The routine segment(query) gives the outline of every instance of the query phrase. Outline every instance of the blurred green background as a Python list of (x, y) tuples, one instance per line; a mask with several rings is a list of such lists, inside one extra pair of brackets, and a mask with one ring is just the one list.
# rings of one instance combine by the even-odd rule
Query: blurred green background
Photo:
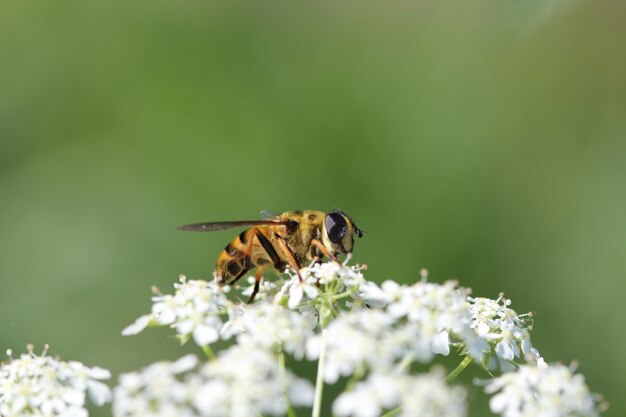
[[(257, 218), (259, 210), (342, 207), (369, 234), (357, 242), (355, 259), (368, 264), (367, 278), (381, 282), (389, 278), (412, 283), (425, 266), (434, 282), (456, 277), (476, 295), (495, 297), (503, 290), (519, 312), (536, 311), (533, 341), (548, 361), (577, 362), (593, 391), (603, 393), (612, 406), (606, 415), (624, 415), (625, 280), (626, 192), (626, 6), (621, 1), (429, 1), (413, 2), (322, 2), (306, 4), (283, 2), (3, 2), (0, 13), (0, 348), (21, 351), (27, 343), (51, 343), (53, 353), (118, 372), (133, 370), (157, 360), (177, 358), (182, 352), (167, 331), (153, 330), (135, 337), (121, 337), (120, 330), (149, 309), (151, 284), (169, 292), (179, 273), (208, 279), (216, 256), (234, 233), (192, 234), (175, 231), (177, 225), (199, 221)], [(485, 414), (483, 399), (474, 414)]]

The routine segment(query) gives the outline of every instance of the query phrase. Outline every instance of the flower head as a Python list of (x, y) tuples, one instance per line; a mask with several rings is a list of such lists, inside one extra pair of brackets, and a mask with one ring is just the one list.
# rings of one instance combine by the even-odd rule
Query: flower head
[(185, 417), (198, 415), (191, 404), (193, 392), (193, 387), (182, 380), (182, 375), (195, 368), (198, 362), (196, 356), (188, 355), (174, 362), (157, 362), (147, 367), (141, 371), (123, 374), (119, 378), (119, 384), (114, 388), (113, 409), (113, 416), (118, 417), (143, 416), (166, 416), (177, 415)]
[(398, 416), (405, 417), (419, 416), (428, 417), (437, 417), (441, 416), (454, 417), (463, 417), (467, 415), (466, 396), (465, 391), (460, 387), (445, 385), (444, 376), (442, 370), (436, 369), (428, 373), (414, 376), (403, 374), (384, 374), (376, 373), (369, 375), (366, 380), (357, 384), (352, 391), (345, 392), (339, 396), (333, 405), (333, 412), (339, 417), (379, 417), (384, 411), (400, 407)]
[(238, 344), (255, 346), (272, 351), (282, 350), (293, 355), (297, 358), (302, 358), (306, 342), (313, 334), (313, 330), (317, 322), (316, 317), (308, 312), (301, 312), (285, 308), (280, 305), (264, 302), (250, 305), (232, 306), (229, 312), (229, 321), (225, 323), (221, 330), (221, 337), (225, 339), (236, 336)]
[[(255, 301), (258, 302), (266, 299), (276, 292), (278, 286), (276, 281), (264, 279), (262, 279), (259, 285), (257, 292), (255, 296)], [(247, 285), (240, 294), (248, 300), (253, 293), (256, 285), (256, 281), (255, 277), (251, 276), (247, 280)]]
[(86, 393), (96, 405), (102, 405), (110, 400), (111, 395), (110, 388), (98, 380), (111, 378), (109, 371), (96, 367), (90, 368), (77, 361), (65, 362), (43, 354), (39, 356), (35, 355), (29, 346), (29, 351), (18, 358), (12, 358), (9, 351), (10, 362), (0, 365), (0, 416), (34, 415), (55, 416), (88, 416), (85, 406)]
[[(328, 335), (327, 358), (324, 371), (325, 380), (332, 384), (341, 376), (347, 376), (359, 369), (382, 370), (386, 372), (403, 360), (429, 362), (435, 354), (449, 355), (451, 343), (463, 343), (470, 354), (480, 356), (487, 345), (473, 334), (470, 327), (470, 316), (466, 304), (466, 290), (457, 287), (456, 283), (452, 281), (441, 284), (419, 282), (407, 287), (388, 280), (378, 289), (371, 283), (367, 285), (367, 292), (386, 304), (383, 309), (365, 308), (356, 308), (333, 319), (328, 326)], [(319, 357), (321, 336), (317, 335), (308, 341), (307, 348), (307, 355), (311, 360)]]
[(345, 295), (356, 297), (358, 293), (360, 286), (366, 282), (361, 272), (362, 266), (354, 266), (350, 267), (335, 261), (323, 263), (315, 263), (310, 266), (300, 270), (300, 275), (292, 274), (283, 284), (275, 296), (274, 302), (280, 302), (287, 296), (287, 304), (290, 308), (294, 309), (306, 307), (312, 303), (320, 302), (319, 297), (321, 295), (334, 296), (341, 292)]
[(276, 303), (280, 301), (284, 295), (288, 295), (288, 308), (295, 309), (299, 307), (307, 301), (314, 300), (316, 299), (319, 293), (318, 284), (318, 280), (314, 275), (306, 273), (301, 280), (298, 275), (293, 274), (290, 279), (285, 282), (275, 298)]
[(430, 360), (433, 354), (449, 354), (450, 337), (452, 333), (456, 335), (462, 335), (469, 324), (465, 303), (466, 289), (458, 288), (456, 282), (451, 281), (441, 284), (422, 282), (418, 282), (410, 286), (401, 286), (388, 280), (382, 288), (390, 299), (387, 310), (390, 315), (398, 319), (406, 320), (406, 328), (411, 329), (417, 333), (415, 338), (418, 342), (415, 346), (417, 356), (425, 360)]
[(236, 345), (221, 353), (217, 360), (208, 362), (190, 382), (196, 387), (193, 403), (202, 416), (220, 416), (243, 417), (261, 415), (282, 415), (287, 411), (286, 395), (295, 406), (311, 406), (313, 398), (313, 389), (308, 381), (298, 378), (286, 370), (281, 370), (276, 357), (265, 350), (249, 345), (240, 346)]
[(506, 373), (490, 381), (485, 388), (486, 393), (496, 394), (490, 399), (490, 407), (493, 412), (505, 417), (519, 417), (542, 416), (561, 417), (598, 416), (599, 413), (595, 396), (590, 393), (582, 375), (574, 374), (571, 369), (560, 364), (546, 365), (523, 365), (514, 372)]
[(340, 280), (345, 287), (357, 287), (366, 281), (360, 271), (364, 267), (358, 266), (349, 266), (336, 262), (326, 262), (324, 263), (317, 263), (306, 269), (305, 273), (312, 276), (318, 280), (320, 285), (328, 284)]
[(533, 348), (530, 340), (531, 318), (529, 314), (519, 315), (509, 307), (512, 301), (501, 296), (495, 300), (479, 297), (467, 297), (471, 318), (470, 325), (477, 336), (486, 341), (495, 354), (493, 357), (497, 358), (498, 362), (493, 360), (486, 364), (489, 369), (495, 369), (498, 364), (502, 370), (511, 370), (515, 368), (509, 363), (521, 357), (530, 362), (536, 362), (540, 357), (538, 351)]
[(249, 345), (241, 346), (235, 345), (219, 354), (216, 359), (199, 366), (195, 356), (189, 355), (174, 362), (161, 362), (153, 364), (140, 371), (122, 375), (114, 392), (113, 411), (114, 417), (138, 417), (143, 416), (164, 417), (168, 416), (239, 417), (262, 415), (283, 415), (287, 408), (286, 397), (294, 406), (308, 406), (312, 403), (313, 391), (310, 383), (293, 375), (288, 371), (280, 368), (276, 356), (264, 349)]
[[(387, 369), (391, 367), (400, 354), (397, 346), (392, 346), (390, 336), (392, 329), (393, 319), (383, 311), (377, 310), (356, 310), (344, 314), (331, 321), (327, 329), (326, 363), (323, 371), (325, 381), (329, 383), (335, 383), (340, 376), (347, 376), (352, 374), (355, 370), (367, 368), (374, 369), (382, 368)], [(323, 335), (316, 335), (307, 342), (307, 358), (312, 359), (318, 359), (324, 340)]]
[(230, 304), (225, 295), (223, 288), (219, 288), (215, 282), (208, 282), (200, 280), (188, 280), (182, 275), (179, 283), (173, 284), (176, 290), (174, 294), (157, 294), (152, 298), (153, 304), (151, 314), (142, 316), (123, 330), (122, 335), (128, 335), (137, 334), (150, 325), (168, 325), (174, 328), (181, 340), (186, 341), (191, 337), (200, 346), (206, 346), (219, 339), (219, 332), (223, 323), (222, 316), (226, 314), (226, 309)]
[[(486, 384), (486, 391), (492, 394), (491, 410), (505, 417), (548, 416), (553, 417), (598, 416), (596, 400), (588, 391), (581, 377), (559, 365), (548, 367), (530, 342), (531, 314), (519, 315), (510, 308), (511, 302), (501, 296), (495, 300), (469, 296), (470, 291), (451, 281), (440, 284), (427, 282), (427, 271), (421, 270), (421, 280), (411, 285), (401, 285), (388, 280), (381, 285), (365, 280), (359, 267), (352, 267), (334, 261), (313, 264), (296, 274), (289, 271), (276, 280), (262, 281), (254, 304), (230, 302), (225, 294), (229, 289), (210, 282), (181, 279), (172, 295), (155, 294), (151, 311), (126, 328), (123, 334), (136, 334), (151, 325), (171, 326), (182, 340), (193, 338), (212, 359), (201, 365), (194, 356), (152, 365), (141, 371), (123, 375), (114, 393), (114, 417), (152, 416), (215, 417), (279, 416), (289, 412), (289, 405), (310, 406), (313, 401), (313, 389), (310, 382), (297, 377), (285, 368), (285, 353), (298, 362), (303, 358), (318, 360), (318, 383), (334, 383), (342, 377), (350, 377), (347, 390), (333, 402), (333, 413), (339, 417), (374, 417), (390, 411), (395, 416), (467, 416), (465, 390), (446, 384), (473, 361), (486, 368), (502, 372), (521, 364), (518, 370), (495, 378)], [(466, 358), (444, 379), (444, 371), (437, 368), (426, 374), (409, 374), (416, 369), (415, 362), (428, 363), (437, 355), (449, 355), (453, 347)], [(219, 339), (228, 342), (228, 348), (215, 355), (207, 345)], [(249, 297), (257, 283), (251, 276), (242, 294)], [(316, 392), (313, 413), (319, 415), (321, 389)]]

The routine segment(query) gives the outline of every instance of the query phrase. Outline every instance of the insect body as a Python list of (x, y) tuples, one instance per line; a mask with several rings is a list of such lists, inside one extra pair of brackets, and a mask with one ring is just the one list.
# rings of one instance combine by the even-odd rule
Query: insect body
[(281, 272), (288, 266), (298, 272), (303, 264), (319, 260), (323, 255), (334, 260), (339, 253), (351, 255), (354, 243), (354, 235), (362, 238), (362, 232), (347, 214), (336, 208), (326, 213), (312, 210), (284, 212), (267, 220), (216, 222), (192, 224), (179, 227), (178, 230), (195, 231), (214, 231), (243, 226), (254, 226), (242, 232), (230, 242), (220, 254), (217, 261), (215, 274), (219, 285), (234, 284), (250, 270), (257, 267), (255, 287), (249, 301), (253, 300), (258, 289), (263, 269), (269, 267)]

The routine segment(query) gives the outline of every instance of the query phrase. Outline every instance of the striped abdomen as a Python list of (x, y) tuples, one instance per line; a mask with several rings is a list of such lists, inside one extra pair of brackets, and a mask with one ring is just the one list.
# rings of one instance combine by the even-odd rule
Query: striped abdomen
[(219, 285), (223, 285), (232, 284), (240, 279), (251, 269), (258, 266), (271, 266), (279, 270), (284, 267), (284, 260), (279, 256), (270, 239), (270, 233), (273, 233), (266, 227), (256, 227), (242, 232), (229, 243), (219, 255), (216, 266), (216, 274)]

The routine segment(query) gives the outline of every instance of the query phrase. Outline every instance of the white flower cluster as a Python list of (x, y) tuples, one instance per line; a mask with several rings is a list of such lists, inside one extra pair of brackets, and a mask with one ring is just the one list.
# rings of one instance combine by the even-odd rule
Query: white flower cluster
[[(259, 285), (257, 293), (255, 297), (255, 302), (265, 301), (274, 294), (276, 293), (278, 286), (277, 281), (273, 280), (262, 279)], [(255, 276), (250, 276), (247, 280), (248, 286), (242, 290), (241, 295), (247, 299), (253, 294), (256, 281)]]
[[(420, 340), (419, 345), (414, 347), (418, 360), (427, 361), (431, 359), (433, 354), (439, 354), (448, 355), (450, 351), (450, 342), (452, 337), (470, 344), (474, 344), (478, 341), (471, 335), (467, 308), (465, 302), (468, 290), (458, 287), (456, 281), (448, 281), (442, 284), (418, 282), (410, 286), (401, 286), (394, 282), (388, 281), (383, 284), (382, 289), (389, 299), (386, 309), (389, 315), (398, 320), (406, 319), (402, 327), (417, 332), (416, 337)], [(470, 353), (481, 349), (470, 348)]]
[(234, 346), (220, 354), (216, 360), (208, 362), (196, 369), (198, 361), (193, 354), (182, 358), (175, 362), (160, 362), (152, 365), (139, 372), (123, 374), (120, 378), (120, 382), (114, 391), (113, 416), (118, 417), (148, 416), (157, 417), (163, 416), (202, 417), (224, 416), (241, 417), (261, 415), (284, 415), (287, 410), (286, 397), (295, 406), (310, 406), (313, 398), (313, 388), (308, 381), (298, 378), (285, 369), (281, 369), (275, 357), (266, 351), (248, 346)]
[(357, 266), (351, 267), (335, 262), (330, 262), (326, 263), (317, 263), (301, 270), (302, 282), (299, 277), (294, 274), (291, 278), (285, 282), (275, 296), (274, 301), (279, 302), (286, 294), (288, 297), (288, 307), (294, 309), (301, 308), (311, 301), (316, 301), (320, 293), (320, 289), (324, 286), (332, 286), (335, 293), (345, 291), (344, 295), (356, 295), (361, 285), (366, 282), (361, 272), (361, 267)]
[(217, 360), (208, 362), (200, 372), (199, 379), (193, 382), (199, 387), (196, 404), (202, 416), (217, 417), (221, 416), (242, 417), (262, 415), (284, 415), (287, 410), (285, 397), (289, 398), (290, 403), (296, 407), (305, 406), (311, 406), (313, 399), (313, 388), (309, 381), (296, 377), (285, 369), (281, 370), (275, 356), (264, 350), (251, 346), (241, 346), (235, 345), (221, 354)]
[(86, 417), (88, 413), (85, 407), (86, 393), (96, 405), (100, 406), (110, 401), (111, 395), (110, 388), (98, 380), (111, 378), (108, 370), (96, 367), (90, 368), (77, 361), (64, 362), (44, 354), (40, 356), (35, 355), (29, 346), (29, 352), (22, 355), (18, 358), (11, 358), (11, 351), (7, 352), (10, 358), (9, 362), (0, 365), (0, 416), (5, 417), (38, 415), (42, 416), (77, 417)]
[(514, 372), (506, 373), (490, 381), (485, 388), (487, 393), (497, 393), (490, 399), (490, 407), (493, 412), (505, 417), (523, 417), (540, 416), (563, 417), (597, 417), (599, 414), (595, 396), (590, 393), (582, 375), (574, 374), (569, 368), (559, 364), (549, 365), (539, 361), (538, 365), (523, 365)]
[[(342, 377), (351, 377), (348, 388), (333, 404), (333, 413), (340, 417), (375, 417), (389, 410), (393, 416), (467, 416), (466, 395), (462, 388), (446, 385), (441, 369), (417, 375), (410, 375), (413, 362), (430, 363), (436, 355), (449, 355), (453, 347), (466, 358), (447, 378), (453, 378), (473, 361), (490, 370), (501, 372), (521, 366), (517, 372), (503, 374), (487, 385), (486, 392), (494, 393), (490, 408), (504, 417), (524, 417), (533, 415), (566, 416), (597, 416), (597, 406), (580, 377), (574, 376), (564, 367), (548, 367), (530, 342), (531, 315), (519, 315), (510, 308), (511, 300), (468, 297), (470, 292), (451, 280), (442, 284), (427, 283), (425, 271), (420, 282), (408, 286), (386, 281), (380, 286), (364, 279), (360, 267), (349, 267), (334, 261), (303, 268), (299, 275), (286, 275), (284, 279), (262, 282), (254, 304), (235, 303), (226, 297), (227, 287), (221, 288), (214, 283), (182, 279), (173, 295), (155, 295), (151, 312), (126, 328), (122, 334), (136, 334), (150, 325), (166, 325), (174, 328), (183, 341), (192, 338), (213, 359), (202, 365), (194, 358), (186, 357), (174, 363), (157, 363), (140, 372), (123, 375), (115, 391), (114, 417), (153, 416), (238, 416), (294, 414), (289, 406), (310, 406), (313, 401), (313, 390), (309, 382), (296, 377), (284, 368), (284, 353), (296, 360), (320, 360), (318, 382), (335, 383)], [(214, 356), (208, 345), (219, 340), (235, 340), (236, 344)], [(251, 295), (254, 283), (251, 278), (242, 295)], [(316, 397), (314, 410), (319, 416), (320, 397)]]
[(456, 287), (455, 281), (449, 281), (441, 285), (422, 281), (410, 286), (404, 286), (391, 281), (384, 282), (380, 288), (374, 283), (366, 281), (361, 286), (359, 294), (368, 305), (385, 306), (384, 310), (396, 320), (405, 320), (404, 328), (409, 332), (418, 332), (413, 336), (420, 340), (411, 349), (418, 360), (429, 361), (433, 354), (449, 354), (450, 346), (455, 343), (475, 360), (484, 363), (491, 370), (498, 369), (502, 371), (514, 369), (513, 363), (535, 363), (541, 358), (539, 352), (531, 345), (530, 332), (532, 322), (530, 314), (519, 315), (510, 308), (511, 301), (501, 296), (495, 300), (477, 297), (468, 297), (470, 290)]
[(329, 284), (335, 284), (339, 280), (346, 288), (357, 288), (365, 282), (365, 279), (361, 271), (363, 267), (357, 265), (350, 267), (337, 262), (328, 262), (324, 263), (318, 263), (313, 265), (305, 270), (306, 274), (309, 274), (319, 280), (320, 285)]
[(455, 281), (438, 284), (421, 281), (409, 286), (387, 281), (380, 286), (365, 280), (359, 267), (349, 267), (336, 262), (313, 264), (301, 271), (303, 281), (295, 274), (283, 281), (262, 283), (257, 302), (252, 305), (235, 304), (227, 299), (224, 289), (211, 282), (181, 278), (173, 295), (158, 295), (153, 297), (152, 313), (141, 317), (122, 332), (126, 335), (136, 334), (150, 325), (170, 325), (184, 341), (191, 338), (200, 346), (206, 346), (220, 339), (226, 340), (236, 337), (238, 343), (252, 343), (263, 348), (282, 349), (300, 359), (305, 352), (309, 359), (318, 359), (320, 335), (313, 332), (321, 311), (316, 306), (337, 304), (342, 313), (337, 310), (328, 328), (329, 336), (328, 358), (324, 373), (326, 382), (334, 382), (341, 376), (347, 376), (357, 368), (388, 369), (400, 360), (429, 362), (435, 354), (449, 355), (451, 345), (456, 345), (478, 362), (484, 361), (487, 352), (487, 365), (494, 369), (497, 363), (501, 370), (513, 369), (510, 363), (522, 355), (528, 360), (540, 357), (530, 342), (530, 336), (524, 319), (509, 308), (510, 300), (468, 297), (469, 290), (458, 287)]
[(172, 416), (177, 415), (183, 417), (195, 416), (197, 414), (192, 404), (194, 393), (193, 387), (180, 380), (179, 376), (195, 368), (198, 362), (197, 358), (191, 354), (173, 362), (158, 362), (151, 365), (139, 372), (128, 373), (120, 375), (118, 384), (115, 388), (113, 394), (113, 413), (114, 417), (131, 416)]
[[(340, 315), (331, 321), (328, 327), (327, 358), (324, 371), (325, 382), (334, 383), (341, 376), (347, 376), (358, 370), (370, 369), (388, 371), (402, 361), (411, 361), (429, 362), (435, 354), (449, 355), (451, 342), (455, 340), (463, 344), (467, 351), (479, 359), (488, 346), (484, 340), (476, 336), (470, 327), (470, 317), (466, 302), (466, 290), (457, 287), (455, 282), (450, 281), (443, 284), (420, 282), (410, 286), (402, 286), (388, 280), (378, 289), (370, 283), (367, 289), (368, 305), (374, 295), (376, 302), (384, 304), (385, 308), (375, 309), (356, 309)], [(307, 358), (317, 359), (320, 353), (321, 335), (317, 335), (308, 341), (307, 348)]]
[(510, 362), (523, 357), (528, 362), (535, 363), (540, 357), (538, 352), (532, 345), (530, 339), (530, 314), (524, 315), (519, 315), (509, 307), (512, 301), (501, 296), (495, 300), (479, 297), (473, 298), (468, 296), (468, 302), (471, 319), (470, 325), (477, 335), (489, 343), (492, 351), (496, 354), (495, 359), (492, 355), (485, 365), (491, 370), (499, 369), (503, 371), (508, 371), (514, 369)]
[(397, 375), (385, 374), (372, 374), (363, 382), (358, 383), (353, 390), (341, 394), (333, 404), (333, 411), (335, 415), (342, 417), (377, 417), (382, 415), (384, 410), (391, 410), (399, 407), (397, 417), (411, 417), (415, 416), (428, 417), (463, 417), (467, 415), (466, 396), (465, 390), (461, 387), (447, 385), (444, 381), (444, 374), (442, 370), (436, 369), (428, 373), (413, 376), (402, 374)]
[(151, 314), (143, 315), (132, 324), (123, 330), (122, 335), (133, 335), (140, 332), (150, 325), (168, 325), (174, 328), (181, 340), (185, 341), (191, 337), (200, 346), (206, 346), (218, 340), (220, 330), (223, 324), (222, 318), (229, 303), (224, 293), (224, 289), (219, 288), (215, 282), (208, 282), (201, 280), (187, 280), (185, 276), (180, 276), (180, 282), (173, 284), (176, 290), (174, 295), (164, 294), (155, 295), (152, 299), (153, 303)]
[(236, 335), (238, 344), (254, 346), (271, 351), (283, 350), (300, 360), (304, 355), (305, 345), (307, 340), (312, 337), (317, 323), (316, 317), (310, 312), (302, 313), (288, 309), (276, 304), (264, 303), (258, 303), (249, 305), (231, 306), (229, 313), (230, 318), (221, 329), (221, 337), (226, 340)]
[[(346, 313), (331, 321), (327, 329), (326, 346), (326, 362), (323, 370), (324, 380), (328, 383), (335, 383), (342, 376), (352, 375), (356, 370), (363, 371), (367, 369), (390, 369), (395, 359), (405, 351), (406, 341), (397, 340), (404, 335), (397, 333), (393, 334), (392, 324), (393, 320), (384, 312), (376, 310), (364, 310)], [(307, 358), (311, 360), (317, 360), (324, 346), (324, 337), (319, 334), (308, 340), (307, 346)]]
[[(191, 338), (201, 347), (207, 346), (220, 339), (227, 340), (238, 335), (238, 342), (255, 341), (264, 348), (273, 343), (284, 343), (286, 351), (300, 357), (304, 354), (304, 341), (311, 334), (316, 322), (313, 309), (305, 304), (309, 301), (315, 301), (319, 293), (318, 286), (331, 284), (342, 290), (349, 286), (355, 292), (364, 279), (358, 268), (351, 268), (335, 262), (321, 264), (316, 264), (301, 271), (302, 283), (296, 274), (281, 282), (264, 281), (261, 285), (254, 305), (243, 305), (234, 303), (225, 296), (230, 287), (219, 288), (216, 283), (199, 280), (187, 280), (185, 276), (180, 276), (180, 282), (174, 284), (175, 294), (160, 294), (153, 296), (152, 312), (142, 316), (122, 331), (122, 335), (135, 335), (150, 326), (169, 326), (175, 329), (182, 342)], [(243, 296), (251, 293), (255, 281), (251, 280), (249, 288), (244, 289)], [(281, 306), (286, 305), (295, 311), (289, 312)]]

